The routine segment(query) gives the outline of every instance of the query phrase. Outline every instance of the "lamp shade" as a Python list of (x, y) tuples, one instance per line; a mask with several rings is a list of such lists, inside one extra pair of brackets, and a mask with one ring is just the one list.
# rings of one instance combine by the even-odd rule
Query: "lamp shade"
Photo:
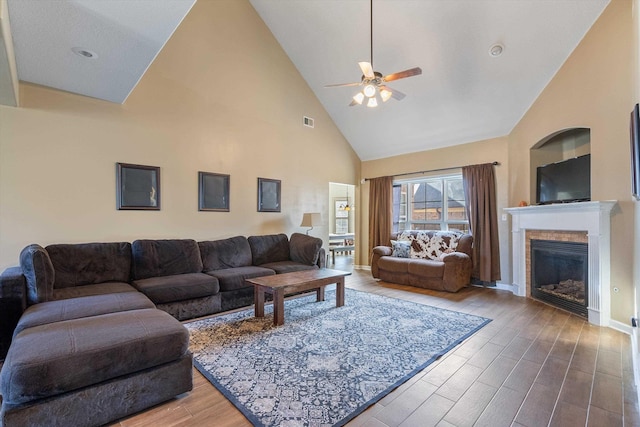
[(304, 213), (303, 215), (302, 222), (300, 226), (303, 227), (312, 227), (320, 225), (321, 221), (321, 214), (319, 213)]

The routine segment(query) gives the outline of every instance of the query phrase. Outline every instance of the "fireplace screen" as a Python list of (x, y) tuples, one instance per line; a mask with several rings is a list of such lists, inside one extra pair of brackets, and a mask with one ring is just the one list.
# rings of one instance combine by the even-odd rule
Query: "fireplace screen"
[(541, 240), (531, 240), (531, 293), (532, 297), (570, 311), (585, 317), (587, 316), (588, 296), (588, 245), (584, 243)]

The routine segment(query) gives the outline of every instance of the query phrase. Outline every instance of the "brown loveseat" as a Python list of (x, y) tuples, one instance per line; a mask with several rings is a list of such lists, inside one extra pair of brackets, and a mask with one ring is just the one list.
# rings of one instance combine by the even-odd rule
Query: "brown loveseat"
[(371, 265), (373, 277), (389, 282), (451, 292), (456, 292), (470, 283), (470, 277), (472, 268), (471, 253), (473, 239), (471, 235), (454, 232), (442, 231), (417, 231), (413, 230), (391, 235), (392, 246), (378, 246), (373, 249)]

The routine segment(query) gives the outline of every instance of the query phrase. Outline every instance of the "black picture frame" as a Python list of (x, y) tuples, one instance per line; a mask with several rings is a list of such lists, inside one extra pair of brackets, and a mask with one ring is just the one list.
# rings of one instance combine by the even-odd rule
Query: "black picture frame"
[(640, 200), (640, 107), (637, 103), (631, 113), (630, 124), (630, 138), (631, 160), (631, 183), (632, 195), (636, 200)]
[(198, 210), (212, 212), (230, 212), (230, 175), (198, 171), (199, 191), (199, 201)]
[(258, 178), (258, 212), (281, 212), (281, 181), (274, 179)]
[(161, 206), (160, 177), (160, 167), (133, 164), (123, 163), (116, 163), (116, 201), (118, 210), (160, 210)]

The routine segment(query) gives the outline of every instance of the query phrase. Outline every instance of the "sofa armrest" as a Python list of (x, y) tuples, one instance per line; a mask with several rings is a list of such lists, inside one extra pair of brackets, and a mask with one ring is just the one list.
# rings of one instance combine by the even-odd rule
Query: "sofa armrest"
[(392, 248), (387, 246), (377, 246), (372, 249), (373, 254), (377, 254), (380, 256), (391, 256), (392, 254)]
[(4, 359), (10, 346), (15, 329), (22, 314), (26, 308), (26, 279), (20, 267), (12, 267), (5, 270), (0, 276), (0, 359)]
[(55, 278), (55, 270), (46, 249), (37, 244), (31, 244), (24, 248), (20, 254), (20, 266), (25, 277), (26, 281), (26, 302), (28, 305), (49, 301), (53, 300), (53, 290)]
[(392, 248), (387, 246), (377, 246), (372, 249), (371, 260), (371, 266), (372, 276), (375, 278), (379, 278), (378, 261), (382, 256), (391, 256), (392, 252)]
[(26, 280), (21, 268), (16, 266), (8, 268), (0, 275), (0, 300), (11, 300), (18, 301), (23, 311), (26, 307)]
[(444, 264), (443, 285), (444, 289), (450, 292), (456, 292), (470, 283), (471, 272), (472, 268), (471, 258), (467, 254), (460, 252), (453, 252), (445, 255), (441, 258)]
[(326, 253), (325, 249), (321, 247), (319, 251), (319, 254), (318, 259), (316, 265), (320, 268), (325, 268), (326, 266)]

